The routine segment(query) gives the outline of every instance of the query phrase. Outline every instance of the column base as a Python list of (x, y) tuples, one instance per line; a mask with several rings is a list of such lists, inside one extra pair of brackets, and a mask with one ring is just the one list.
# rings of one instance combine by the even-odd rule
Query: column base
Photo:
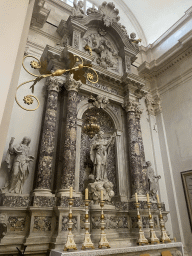
[(35, 189), (32, 195), (32, 205), (36, 207), (54, 207), (56, 204), (56, 199), (55, 194), (53, 194), (52, 195), (51, 190), (47, 189)]

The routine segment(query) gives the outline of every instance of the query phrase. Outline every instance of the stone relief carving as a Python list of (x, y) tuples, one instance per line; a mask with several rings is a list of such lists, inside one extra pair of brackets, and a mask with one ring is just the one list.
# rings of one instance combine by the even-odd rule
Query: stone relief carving
[(10, 216), (8, 219), (9, 226), (9, 230), (12, 231), (24, 231), (25, 227), (25, 223), (26, 219), (25, 217), (14, 216)]
[[(95, 177), (93, 173), (93, 162), (91, 161), (90, 154), (90, 150), (93, 139), (94, 138), (90, 139), (86, 134), (82, 133), (81, 142), (80, 163), (80, 180), (79, 189), (82, 193), (83, 192), (90, 182), (90, 177), (93, 183), (95, 181)], [(102, 131), (105, 133), (106, 137), (105, 139), (108, 140), (115, 131), (115, 129), (113, 121), (109, 115), (102, 109), (98, 108), (100, 109), (94, 107), (94, 108), (89, 109), (83, 114), (83, 118), (82, 119), (84, 124), (86, 117), (87, 119), (87, 115), (90, 115), (97, 116), (97, 122), (100, 126)], [(108, 155), (106, 164), (107, 166), (107, 177), (109, 182), (112, 182), (113, 186), (113, 191), (117, 194), (116, 170), (116, 157), (115, 144), (112, 144), (110, 150), (110, 154)]]
[(158, 181), (161, 177), (160, 175), (156, 176), (155, 177), (154, 170), (151, 166), (151, 162), (149, 161), (146, 162), (147, 168), (147, 176), (149, 184), (149, 192), (151, 196), (152, 196), (155, 201), (156, 197), (156, 196), (158, 188)]
[(111, 43), (104, 35), (106, 35), (105, 31), (100, 29), (99, 31), (88, 35), (88, 36), (84, 38), (84, 45), (89, 45), (87, 46), (91, 47), (93, 54), (95, 58), (95, 62), (105, 69), (109, 68), (117, 72), (119, 71), (119, 60), (118, 53), (114, 48)]
[(51, 231), (51, 223), (52, 217), (46, 216), (36, 216), (35, 215), (34, 220), (33, 232), (50, 231)]
[(94, 13), (98, 13), (98, 9), (94, 8), (96, 7), (90, 7), (92, 8), (88, 8), (87, 11), (87, 15), (94, 14)]
[(109, 99), (108, 98), (104, 96), (98, 95), (95, 99), (92, 95), (90, 98), (90, 99), (92, 102), (92, 103), (95, 107), (105, 109), (109, 103)]
[(79, 49), (79, 33), (78, 32), (74, 32), (73, 35), (74, 39), (73, 40), (73, 44), (75, 48)]
[(74, 1), (73, 3), (72, 16), (73, 17), (83, 18), (85, 14), (83, 10), (83, 6), (84, 7), (83, 1), (78, 1), (77, 5)]
[[(115, 216), (105, 215), (106, 230), (107, 229), (113, 229), (124, 228), (128, 228), (128, 222), (126, 217), (122, 216)], [(91, 218), (92, 222), (92, 228), (95, 229), (100, 229), (100, 217), (96, 216), (95, 216)]]
[(156, 94), (153, 99), (153, 97), (152, 97), (151, 93), (148, 93), (145, 97), (145, 101), (146, 105), (149, 115), (158, 115), (156, 114), (161, 113), (162, 109), (161, 104), (161, 99), (159, 94), (157, 92)]
[(32, 140), (28, 137), (24, 137), (20, 144), (16, 146), (13, 145), (14, 139), (16, 139), (12, 137), (9, 144), (9, 148), (6, 155), (5, 161), (7, 165), (11, 179), (6, 182), (5, 186), (1, 189), (3, 193), (4, 192), (9, 192), (21, 194), (22, 192), (23, 186), (29, 174), (29, 168), (30, 162), (34, 160), (34, 157), (30, 155), (29, 154), (30, 149), (29, 145), (31, 141)]
[(3, 213), (1, 213), (0, 216), (0, 242), (2, 238), (6, 235), (7, 231), (7, 215)]
[(105, 26), (109, 27), (110, 26), (114, 23), (112, 22), (118, 22), (120, 20), (120, 16), (118, 16), (119, 12), (119, 10), (115, 8), (115, 6), (112, 2), (106, 3), (108, 2), (104, 1), (101, 6), (100, 5), (98, 10), (101, 15), (102, 13), (102, 18)]

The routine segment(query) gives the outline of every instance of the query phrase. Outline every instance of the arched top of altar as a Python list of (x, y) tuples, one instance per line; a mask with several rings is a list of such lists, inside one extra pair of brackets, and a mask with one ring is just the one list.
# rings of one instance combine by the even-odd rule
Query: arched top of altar
[(122, 50), (127, 50), (131, 55), (135, 55), (139, 52), (138, 48), (134, 47), (132, 43), (130, 42), (129, 37), (125, 28), (118, 22), (113, 22), (109, 25), (111, 26), (105, 26), (104, 22), (103, 21), (103, 15), (99, 13), (93, 13), (91, 14), (86, 16), (82, 19), (80, 18), (76, 18), (70, 17), (68, 22), (77, 22), (81, 24), (86, 27), (87, 27), (87, 30), (91, 29), (96, 28), (100, 29), (104, 31), (110, 35), (112, 39), (116, 42), (117, 47)]
[[(110, 104), (104, 109), (102, 110), (104, 111), (110, 116), (114, 123), (115, 127), (115, 129), (118, 131), (116, 132), (121, 132), (122, 130), (122, 124), (121, 120), (117, 114), (110, 108)], [(84, 114), (86, 110), (93, 108), (94, 106), (89, 104), (87, 100), (87, 99), (83, 100), (77, 105), (77, 118), (78, 120), (82, 120), (83, 114)]]

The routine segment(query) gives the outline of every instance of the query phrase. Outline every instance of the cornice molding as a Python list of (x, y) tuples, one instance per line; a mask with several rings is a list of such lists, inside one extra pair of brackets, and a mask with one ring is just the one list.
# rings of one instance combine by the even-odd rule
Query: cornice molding
[(37, 33), (38, 34), (39, 34), (47, 38), (56, 42), (60, 42), (61, 39), (59, 35), (57, 36), (59, 37), (56, 37), (38, 28), (31, 26), (30, 29), (31, 30)]
[(156, 40), (154, 43), (150, 44), (146, 47), (143, 46), (141, 47), (145, 49), (146, 52), (149, 48), (150, 49), (156, 47), (161, 43), (164, 41), (170, 36), (177, 30), (179, 29), (177, 28), (185, 24), (190, 18), (191, 20), (192, 12), (192, 7), (190, 7), (185, 13), (185, 15), (183, 16), (172, 26)]
[(138, 71), (140, 75), (143, 75), (149, 77), (156, 77), (158, 76), (167, 70), (171, 67), (185, 58), (192, 53), (192, 30), (185, 35), (179, 39), (176, 45), (175, 45), (165, 53), (159, 57), (160, 58), (154, 60), (149, 63), (145, 61), (139, 66)]

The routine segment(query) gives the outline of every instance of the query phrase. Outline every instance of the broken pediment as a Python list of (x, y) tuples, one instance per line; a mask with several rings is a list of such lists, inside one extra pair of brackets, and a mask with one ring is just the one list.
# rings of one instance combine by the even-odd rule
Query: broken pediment
[(67, 21), (62, 20), (59, 25), (57, 31), (61, 38), (61, 46), (66, 46), (68, 45), (87, 54), (92, 56), (93, 64), (109, 71), (120, 75), (121, 76), (125, 73), (131, 73), (131, 64), (136, 60), (136, 56), (139, 51), (138, 43), (141, 41), (136, 38), (135, 33), (131, 33), (129, 37), (126, 27), (120, 23), (119, 11), (116, 9), (114, 4), (105, 2), (97, 9), (93, 7), (87, 10), (87, 15), (84, 13), (81, 0), (73, 6), (72, 14)]

